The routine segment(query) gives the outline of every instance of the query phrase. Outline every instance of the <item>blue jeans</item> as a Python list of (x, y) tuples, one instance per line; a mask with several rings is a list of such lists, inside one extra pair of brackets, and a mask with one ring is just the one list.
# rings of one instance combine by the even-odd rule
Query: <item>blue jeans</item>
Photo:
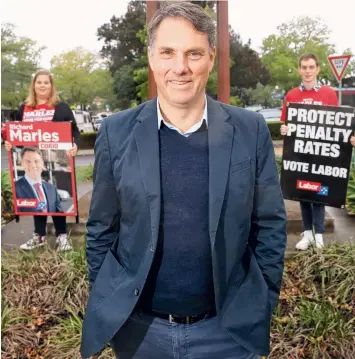
[(303, 223), (303, 227), (304, 231), (307, 230), (312, 230), (314, 225), (315, 233), (323, 234), (325, 231), (324, 223), (325, 219), (325, 207), (323, 204), (319, 204), (306, 202), (300, 202), (301, 211), (302, 215)]
[(225, 331), (220, 326), (217, 317), (207, 319), (188, 325), (183, 324), (169, 323), (169, 321), (141, 313), (135, 312), (128, 320), (120, 330), (116, 334), (110, 343), (114, 351), (119, 359), (259, 359), (259, 356), (250, 352), (239, 344)]

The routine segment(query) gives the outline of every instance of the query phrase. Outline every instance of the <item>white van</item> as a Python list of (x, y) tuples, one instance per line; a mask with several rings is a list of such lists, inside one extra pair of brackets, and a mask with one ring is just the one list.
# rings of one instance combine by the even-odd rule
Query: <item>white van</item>
[(92, 125), (90, 114), (89, 112), (80, 110), (72, 110), (80, 133), (89, 132), (93, 132), (94, 130), (93, 123)]

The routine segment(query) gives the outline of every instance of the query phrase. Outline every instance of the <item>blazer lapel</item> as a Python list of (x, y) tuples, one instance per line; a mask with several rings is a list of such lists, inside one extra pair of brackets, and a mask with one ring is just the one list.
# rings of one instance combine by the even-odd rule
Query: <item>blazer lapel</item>
[(229, 171), (234, 129), (232, 125), (227, 122), (229, 116), (219, 103), (218, 103), (207, 97), (208, 123), (209, 162), (209, 225), (211, 244), (213, 247), (215, 241), (216, 233), (220, 216), (226, 188)]
[(24, 176), (20, 181), (21, 181), (21, 187), (28, 198), (37, 198), (36, 194), (33, 188), (27, 181)]
[(161, 192), (160, 177), (160, 166), (159, 143), (158, 128), (157, 109), (156, 111), (157, 102), (156, 98), (146, 104), (138, 115), (137, 120), (139, 122), (135, 128), (134, 133), (138, 150), (139, 163), (142, 179), (146, 193), (149, 202), (151, 223), (152, 237), (155, 246), (158, 237), (160, 221)]

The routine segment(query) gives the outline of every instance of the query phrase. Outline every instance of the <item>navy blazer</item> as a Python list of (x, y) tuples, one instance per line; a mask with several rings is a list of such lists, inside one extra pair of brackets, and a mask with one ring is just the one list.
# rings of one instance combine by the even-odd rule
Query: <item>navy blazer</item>
[[(209, 158), (209, 230), (212, 253), (214, 289), (217, 314), (221, 325), (235, 340), (252, 352), (266, 356), (269, 352), (270, 320), (273, 309), (277, 305), (283, 270), (286, 241), (286, 216), (275, 159), (274, 149), (269, 130), (262, 116), (254, 112), (223, 104), (207, 98)], [(152, 264), (157, 244), (160, 219), (161, 196), (158, 125), (156, 98), (135, 108), (120, 112), (105, 119), (100, 127), (95, 146), (94, 186), (87, 227), (87, 258), (89, 278), (91, 289), (83, 325), (81, 352), (85, 358), (99, 352), (121, 327), (133, 311), (140, 297)]]
[[(60, 198), (56, 189), (54, 185), (44, 181), (42, 181), (42, 186), (46, 197), (47, 203), (47, 211), (50, 213), (63, 212), (60, 202)], [(15, 183), (16, 194), (16, 198), (21, 199), (36, 199), (37, 197), (32, 187), (24, 177), (23, 177), (18, 180)], [(42, 212), (34, 208), (23, 208), (18, 207), (18, 212)]]

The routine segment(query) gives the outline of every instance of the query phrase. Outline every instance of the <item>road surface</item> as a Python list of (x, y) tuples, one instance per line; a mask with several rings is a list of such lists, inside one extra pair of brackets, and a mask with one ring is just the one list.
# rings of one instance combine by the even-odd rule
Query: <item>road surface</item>
[[(91, 163), (93, 166), (94, 162), (94, 155), (85, 155), (81, 156), (77, 156), (75, 160), (75, 165), (78, 166), (89, 166)], [(1, 170), (8, 170), (9, 168), (8, 157), (7, 153), (4, 148), (4, 146), (1, 146)]]

